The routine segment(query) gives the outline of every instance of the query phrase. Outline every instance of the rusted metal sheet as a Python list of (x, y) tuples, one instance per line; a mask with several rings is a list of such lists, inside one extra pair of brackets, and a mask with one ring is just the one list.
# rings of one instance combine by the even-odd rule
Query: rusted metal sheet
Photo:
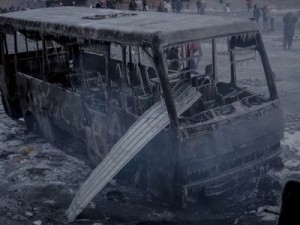
[[(135, 155), (165, 127), (170, 123), (167, 111), (162, 100), (153, 106), (142, 116), (135, 122), (127, 132), (116, 144), (96, 169), (92, 172), (90, 176), (82, 186), (72, 202), (67, 212), (68, 220), (73, 222), (76, 217), (84, 208), (102, 189)], [(187, 84), (177, 84), (173, 90), (176, 110), (179, 116), (201, 97), (201, 94), (195, 89)]]

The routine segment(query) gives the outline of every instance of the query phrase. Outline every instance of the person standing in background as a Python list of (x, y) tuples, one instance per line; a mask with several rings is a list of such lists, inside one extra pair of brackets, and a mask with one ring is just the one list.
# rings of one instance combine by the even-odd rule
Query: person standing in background
[(267, 32), (268, 31), (269, 21), (269, 9), (267, 5), (266, 5), (262, 8), (262, 12), (263, 26), (263, 32)]
[(179, 13), (180, 13), (182, 8), (182, 4), (181, 0), (177, 0), (176, 3), (176, 12)]
[(143, 0), (142, 4), (143, 2), (143, 11), (148, 11), (148, 7), (147, 2), (146, 0)]
[(230, 0), (226, 0), (225, 8), (225, 12), (230, 12), (231, 11), (230, 6)]
[(205, 14), (206, 2), (203, 0), (201, 0), (200, 5), (200, 14), (203, 15)]
[(138, 10), (137, 9), (137, 4), (135, 0), (131, 0), (130, 4), (129, 5), (129, 10), (134, 11)]
[(253, 13), (253, 17), (258, 24), (260, 19), (261, 15), (261, 12), (259, 8), (258, 9), (257, 5), (254, 5)]
[(274, 32), (275, 30), (275, 19), (276, 13), (274, 8), (272, 7), (269, 12), (270, 29), (271, 32)]
[(246, 0), (246, 1), (248, 12), (252, 9), (252, 0)]
[(198, 0), (196, 1), (197, 13), (200, 14), (201, 4), (201, 0)]
[(283, 47), (285, 50), (288, 46), (289, 51), (291, 49), (293, 41), (293, 38), (295, 30), (295, 25), (298, 20), (298, 19), (295, 15), (290, 12), (286, 14), (283, 19), (284, 25), (284, 34)]

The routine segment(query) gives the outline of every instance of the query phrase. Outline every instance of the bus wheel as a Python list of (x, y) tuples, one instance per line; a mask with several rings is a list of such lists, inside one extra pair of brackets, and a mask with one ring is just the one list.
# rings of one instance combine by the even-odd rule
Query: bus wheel
[(26, 126), (29, 131), (34, 133), (37, 134), (41, 134), (41, 129), (40, 129), (37, 121), (33, 115), (31, 114), (33, 113), (27, 112), (25, 118), (24, 118)]

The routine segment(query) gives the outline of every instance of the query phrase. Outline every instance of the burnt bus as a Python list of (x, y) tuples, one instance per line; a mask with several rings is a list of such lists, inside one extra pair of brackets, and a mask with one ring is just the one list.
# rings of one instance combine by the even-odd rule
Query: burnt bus
[(233, 188), (241, 180), (249, 176), (255, 176), (269, 166), (281, 154), (280, 143), (284, 127), (282, 110), (278, 97), (272, 72), (257, 24), (250, 20), (209, 16), (151, 13), (71, 7), (57, 7), (4, 14), (0, 16), (1, 48), (1, 97), (7, 114), (14, 119), (23, 118), (29, 130), (41, 132), (50, 143), (58, 143), (62, 136), (65, 144), (80, 143), (94, 165), (100, 164), (103, 168), (93, 175), (92, 180), (98, 180), (96, 176), (110, 172), (109, 179), (120, 172), (133, 179), (137, 184), (142, 183), (153, 194), (168, 200), (176, 198), (194, 202), (203, 191), (208, 195), (216, 195)]

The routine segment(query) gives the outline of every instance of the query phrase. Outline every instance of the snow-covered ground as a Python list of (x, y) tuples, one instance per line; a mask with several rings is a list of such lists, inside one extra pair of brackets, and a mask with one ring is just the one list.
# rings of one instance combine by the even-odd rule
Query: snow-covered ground
[(87, 163), (83, 160), (70, 155), (52, 146), (44, 140), (26, 131), (24, 127), (6, 116), (1, 105), (0, 112), (0, 192), (0, 224), (32, 224), (33, 221), (37, 221), (45, 219), (50, 214), (55, 219), (58, 217), (53, 215), (63, 214), (63, 208), (67, 207), (71, 197), (78, 188), (78, 186), (91, 171)]
[[(263, 37), (271, 64), (276, 76), (278, 90), (285, 114), (286, 124), (285, 137), (282, 142), (284, 168), (278, 171), (271, 171), (264, 177), (243, 185), (230, 196), (216, 199), (209, 199), (205, 203), (182, 210), (176, 210), (165, 204), (154, 200), (145, 202), (146, 197), (142, 192), (131, 187), (119, 184), (115, 181), (110, 183), (87, 208), (81, 217), (74, 224), (78, 224), (160, 224), (256, 224), (267, 225), (276, 223), (277, 216), (268, 211), (279, 211), (281, 191), (285, 182), (290, 179), (300, 180), (300, 106), (299, 102), (300, 88), (300, 33), (299, 24), (296, 32), (293, 50), (285, 51), (282, 47), (282, 32), (281, 17), (277, 17), (276, 21), (277, 31), (270, 33), (264, 33)], [(1, 105), (0, 113), (0, 224), (18, 225), (23, 224), (66, 224), (64, 213), (82, 182), (86, 179), (91, 170), (89, 163), (79, 155), (67, 153), (52, 146), (41, 138), (27, 132), (23, 126), (7, 117)]]

